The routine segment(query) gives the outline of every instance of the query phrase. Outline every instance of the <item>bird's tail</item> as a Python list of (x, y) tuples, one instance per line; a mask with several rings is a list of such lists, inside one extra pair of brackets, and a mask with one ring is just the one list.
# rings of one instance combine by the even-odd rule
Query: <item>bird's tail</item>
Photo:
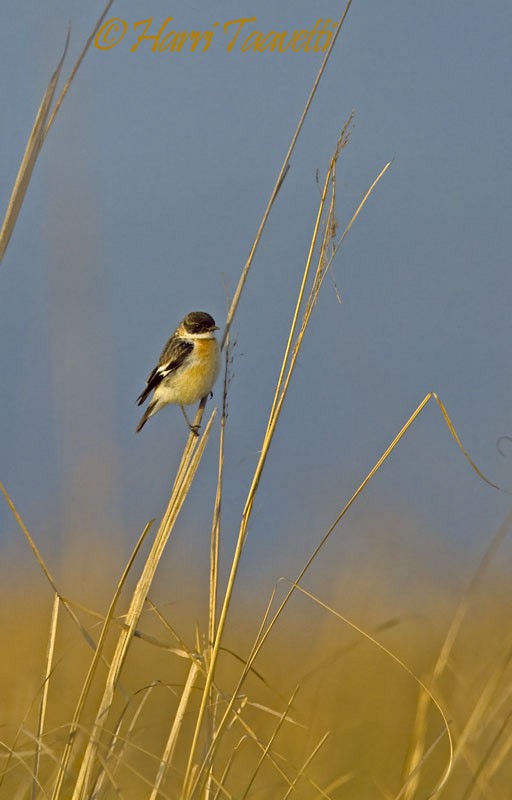
[(151, 416), (158, 411), (160, 407), (160, 403), (154, 399), (148, 406), (137, 426), (136, 432), (140, 432), (140, 431)]

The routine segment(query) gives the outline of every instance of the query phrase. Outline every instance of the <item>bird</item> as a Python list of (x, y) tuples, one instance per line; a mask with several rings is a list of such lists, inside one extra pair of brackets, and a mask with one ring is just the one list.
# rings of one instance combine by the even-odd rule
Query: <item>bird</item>
[(149, 418), (170, 402), (179, 404), (191, 432), (198, 436), (198, 427), (191, 424), (187, 416), (184, 406), (196, 403), (209, 395), (216, 380), (220, 369), (220, 347), (214, 332), (219, 329), (211, 315), (202, 311), (193, 311), (186, 315), (167, 342), (155, 367), (148, 376), (145, 388), (136, 401), (140, 407), (153, 391), (152, 397), (136, 429), (137, 433), (141, 430)]

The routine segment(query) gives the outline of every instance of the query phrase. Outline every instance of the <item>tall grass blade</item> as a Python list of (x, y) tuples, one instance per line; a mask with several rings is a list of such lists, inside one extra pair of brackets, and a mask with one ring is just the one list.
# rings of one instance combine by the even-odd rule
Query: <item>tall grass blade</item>
[(71, 27), (68, 28), (64, 50), (56, 69), (52, 76), (42, 99), (22, 160), (9, 201), (0, 233), (0, 262), (2, 261), (11, 237), (29, 185), (36, 162), (46, 137), (76, 74), (99, 28), (112, 5), (114, 0), (109, 0), (85, 44), (51, 112), (51, 107), (69, 45)]
[(52, 797), (57, 798), (61, 792), (63, 782), (69, 763), (81, 716), (99, 664), (103, 659), (103, 652), (106, 639), (109, 629), (114, 617), (115, 611), (120, 595), (142, 545), (153, 523), (151, 520), (144, 528), (124, 570), (115, 592), (104, 620), (98, 642), (95, 647), (94, 655), (82, 686), (80, 694), (74, 713), (53, 791)]
[(46, 89), (37, 113), (35, 121), (26, 146), (10, 198), (0, 233), (0, 263), (3, 258), (15, 226), (33, 171), (36, 162), (46, 136), (46, 127), (51, 105), (67, 51), (70, 37), (70, 28), (68, 30), (63, 53)]
[(260, 241), (265, 226), (275, 200), (290, 167), (290, 160), (311, 105), (337, 40), (353, 0), (348, 0), (317, 75), (292, 138), (267, 206), (235, 291), (227, 317), (226, 323), (221, 342), (223, 348), (237, 309), (253, 259)]
[(201, 668), (196, 658), (191, 663), (189, 673), (183, 689), (173, 722), (172, 726), (170, 730), (151, 794), (149, 800), (157, 800), (162, 785), (166, 776), (173, 757), (179, 734), (196, 680)]
[(46, 662), (42, 693), (39, 710), (36, 734), (36, 750), (34, 762), (34, 779), (32, 789), (32, 800), (36, 800), (37, 795), (39, 770), (41, 754), (41, 744), (44, 730), (48, 700), (50, 677), (52, 672), (60, 602), (59, 594), (55, 594), (54, 599), (47, 647)]
[(88, 788), (95, 762), (101, 735), (114, 698), (114, 694), (130, 645), (152, 582), (166, 545), (200, 462), (210, 435), (215, 414), (214, 410), (203, 434), (199, 439), (190, 434), (169, 502), (155, 537), (153, 545), (132, 598), (126, 617), (127, 627), (122, 630), (112, 659), (103, 694), (95, 720), (92, 734), (87, 745), (74, 791), (72, 800), (84, 800), (88, 795)]
[[(324, 277), (329, 265), (325, 266), (327, 253), (331, 240), (333, 227), (331, 223), (335, 212), (332, 201), (328, 207), (327, 222), (325, 226), (312, 287), (308, 296), (300, 329), (290, 355), (290, 346), (286, 347), (283, 362), (289, 362), (281, 370), (275, 395), (258, 459), (244, 507), (237, 541), (222, 606), (208, 673), (205, 686), (208, 693), (212, 681), (240, 561), (254, 502), (271, 444), (306, 330)], [(334, 188), (336, 163), (345, 141), (348, 122), (344, 127), (336, 146), (325, 181), (304, 272), (307, 278), (319, 236), (320, 224), (328, 198), (327, 187)], [(192, 798), (199, 789), (198, 780), (202, 780), (215, 750), (215, 746), (211, 745), (194, 782), (185, 783), (183, 793), (185, 798)], [(189, 777), (194, 755), (203, 721), (208, 696), (203, 694), (187, 768), (187, 773)], [(296, 325), (300, 307), (302, 306), (306, 281), (303, 274), (292, 322), (292, 332)], [(233, 705), (229, 702), (217, 731), (216, 741), (219, 741), (219, 734), (229, 718)], [(253, 660), (251, 655), (251, 664), (246, 666), (233, 697), (236, 696), (252, 665)], [(386, 170), (389, 164), (379, 174), (378, 178), (371, 184), (373, 189)], [(359, 214), (361, 208), (360, 204), (354, 214)], [(372, 192), (368, 191), (365, 196), (366, 201)], [(288, 339), (290, 344), (294, 333)]]

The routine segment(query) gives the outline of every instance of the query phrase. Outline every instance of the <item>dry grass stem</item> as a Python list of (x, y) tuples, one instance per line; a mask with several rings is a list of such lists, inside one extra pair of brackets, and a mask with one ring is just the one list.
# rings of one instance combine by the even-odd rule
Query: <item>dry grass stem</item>
[(353, 0), (348, 0), (325, 55), (318, 73), (316, 77), (286, 154), (280, 171), (272, 192), (247, 260), (242, 272), (229, 309), (221, 342), (223, 348), (237, 309), (253, 259), (275, 200), (289, 169), (290, 159), (295, 147), (304, 123), (321, 80)]
[(107, 663), (104, 659), (103, 653), (106, 640), (111, 624), (114, 620), (114, 615), (120, 595), (142, 545), (153, 523), (149, 522), (145, 527), (132, 553), (119, 582), (102, 625), (102, 629), (94, 651), (94, 655), (83, 683), (71, 723), (70, 728), (53, 791), (52, 798), (58, 798), (62, 789), (63, 781), (67, 772), (73, 746), (75, 742), (75, 737), (79, 727), (81, 717), (95, 677), (100, 662)]
[(87, 796), (88, 789), (101, 735), (104, 730), (107, 715), (112, 703), (116, 686), (147, 596), (166, 545), (200, 462), (210, 435), (215, 413), (214, 409), (203, 434), (199, 439), (190, 433), (167, 508), (162, 519), (153, 544), (134, 593), (126, 617), (127, 628), (122, 629), (114, 654), (106, 681), (105, 688), (82, 762), (72, 800), (81, 800)]
[(0, 263), (3, 258), (14, 229), (38, 157), (46, 136), (46, 126), (51, 106), (69, 43), (70, 32), (68, 29), (64, 50), (56, 69), (51, 78), (38, 110), (34, 124), (26, 147), (9, 201), (0, 233)]
[[(335, 172), (336, 162), (345, 144), (351, 117), (344, 127), (339, 139), (325, 180), (308, 255), (303, 274), (283, 360), (266, 429), (259, 456), (243, 511), (237, 542), (222, 606), (206, 684), (209, 692), (209, 685), (212, 681), (223, 632), (226, 621), (251, 514), (254, 502), (275, 430), (282, 408), (301, 346), (326, 270), (326, 253), (330, 244), (333, 227), (332, 222), (335, 211), (332, 201), (328, 201), (328, 192), (329, 186), (332, 194), (335, 184)], [(292, 348), (293, 335), (296, 328), (314, 253), (317, 247), (321, 223), (326, 205), (328, 212), (315, 275), (310, 293), (306, 302), (304, 314), (299, 333)], [(206, 696), (203, 695), (187, 769), (188, 776), (193, 766), (193, 757), (197, 744), (206, 706)], [(184, 783), (184, 798), (192, 797), (199, 789), (198, 783), (214, 754), (215, 747), (211, 746), (194, 785)], [(231, 711), (229, 703), (222, 720), (219, 724), (220, 730), (225, 724)], [(250, 657), (251, 664), (244, 669), (242, 683), (253, 664)], [(361, 203), (349, 223), (350, 227), (356, 215), (361, 211)], [(365, 195), (365, 201), (371, 195), (369, 190)], [(380, 176), (386, 171), (387, 167), (381, 171)], [(377, 185), (377, 178), (371, 186)]]
[(173, 757), (174, 752), (190, 698), (200, 670), (200, 666), (197, 659), (191, 662), (189, 672), (179, 702), (162, 757), (149, 800), (157, 800), (162, 784), (166, 776)]
[[(317, 754), (327, 741), (330, 735), (327, 731), (313, 749), (301, 767), (297, 771), (292, 783), (288, 788), (282, 800), (287, 800), (295, 789), (301, 777), (306, 774), (306, 771)], [(325, 798), (329, 798), (329, 795), (327, 791), (321, 791), (321, 797)]]
[(54, 597), (47, 649), (45, 671), (38, 717), (36, 736), (36, 750), (34, 762), (34, 767), (32, 793), (32, 800), (36, 799), (39, 784), (38, 779), (41, 754), (41, 744), (45, 725), (50, 678), (52, 671), (54, 658), (56, 637), (59, 613), (60, 599), (57, 592)]
[(11, 237), (29, 185), (37, 159), (50, 128), (55, 118), (75, 76), (101, 24), (114, 0), (109, 0), (79, 56), (51, 112), (51, 107), (68, 48), (71, 29), (68, 28), (64, 50), (56, 69), (51, 78), (42, 100), (26, 147), (9, 201), (0, 233), (0, 263), (3, 258)]

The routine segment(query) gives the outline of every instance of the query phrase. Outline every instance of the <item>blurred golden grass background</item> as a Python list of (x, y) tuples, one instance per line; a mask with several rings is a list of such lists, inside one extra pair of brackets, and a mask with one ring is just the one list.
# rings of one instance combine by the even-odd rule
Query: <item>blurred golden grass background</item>
[[(277, 717), (298, 686), (289, 714), (291, 721), (283, 724), (272, 747), (284, 771), (292, 776), (327, 732), (329, 736), (307, 769), (308, 776), (334, 798), (398, 797), (409, 748), (419, 735), (416, 718), (420, 691), (414, 680), (383, 652), (303, 595), (296, 594), (260, 654), (238, 700), (246, 721), (264, 742), (272, 737)], [(337, 564), (321, 594), (333, 607), (397, 654), (427, 685), (471, 567), (461, 558), (451, 580), (426, 554), (424, 530), (407, 525), (397, 534), (401, 519), (390, 511), (372, 522), (367, 566), (350, 557)], [(510, 578), (493, 562), (465, 606), (465, 616), (443, 675), (431, 688), (447, 714), (455, 741), (468, 736), (441, 797), (507, 798), (512, 780), (512, 763), (501, 751), (512, 746), (508, 722), (510, 711)], [(34, 567), (27, 564), (26, 572), (2, 569), (1, 621), (3, 657), (0, 663), (2, 694), (2, 741), (15, 749), (26, 765), (13, 758), (0, 790), (1, 797), (25, 796), (31, 781), (26, 764), (32, 751), (52, 605), (51, 593)], [(116, 700), (116, 714), (125, 714), (121, 734), (130, 739), (114, 781), (122, 798), (148, 797), (150, 784), (187, 676), (189, 660), (173, 651), (181, 646), (155, 612), (145, 610), (139, 629), (154, 641), (136, 639), (121, 678), (123, 696)], [(61, 613), (49, 691), (44, 753), (40, 772), (43, 784), (55, 769), (51, 753), (58, 757), (92, 653), (73, 624)], [(103, 616), (126, 555), (103, 539), (87, 543), (87, 558), (83, 541), (75, 543), (77, 557), (62, 565), (62, 591), (79, 605)], [(205, 648), (206, 611), (193, 585), (170, 563), (164, 566), (153, 598), (159, 612), (190, 650)], [(254, 585), (242, 586), (232, 612), (217, 670), (216, 683), (228, 696), (258, 627), (265, 600)], [(225, 796), (242, 797), (261, 753), (239, 726), (230, 727), (217, 759), (222, 766), (236, 749), (237, 757), (225, 784)], [(419, 785), (411, 797), (427, 797), (442, 772), (447, 756), (446, 736), (442, 736), (421, 771)], [(272, 764), (262, 766), (248, 795), (253, 798), (284, 797), (287, 783)], [(181, 744), (161, 797), (179, 797), (187, 745)], [(443, 732), (440, 717), (429, 701), (424, 734), (430, 744)], [(305, 778), (299, 780), (292, 797), (322, 797)], [(80, 619), (96, 639), (99, 623), (87, 610), (79, 610)], [(191, 731), (196, 701), (192, 699), (181, 740), (186, 743)], [(406, 564), (397, 569), (392, 565), (407, 535)], [(409, 563), (415, 577), (404, 586), (403, 571)], [(446, 555), (451, 567), (459, 556), (455, 549)], [(110, 659), (116, 631), (112, 631), (106, 653)], [(102, 667), (96, 677), (101, 682), (107, 671)], [(97, 703), (100, 688), (97, 684), (92, 698)], [(113, 787), (103, 797), (116, 797)], [(143, 697), (144, 705), (137, 718), (136, 713)], [(92, 709), (82, 721), (92, 720)], [(1, 756), (6, 765), (8, 749)]]

